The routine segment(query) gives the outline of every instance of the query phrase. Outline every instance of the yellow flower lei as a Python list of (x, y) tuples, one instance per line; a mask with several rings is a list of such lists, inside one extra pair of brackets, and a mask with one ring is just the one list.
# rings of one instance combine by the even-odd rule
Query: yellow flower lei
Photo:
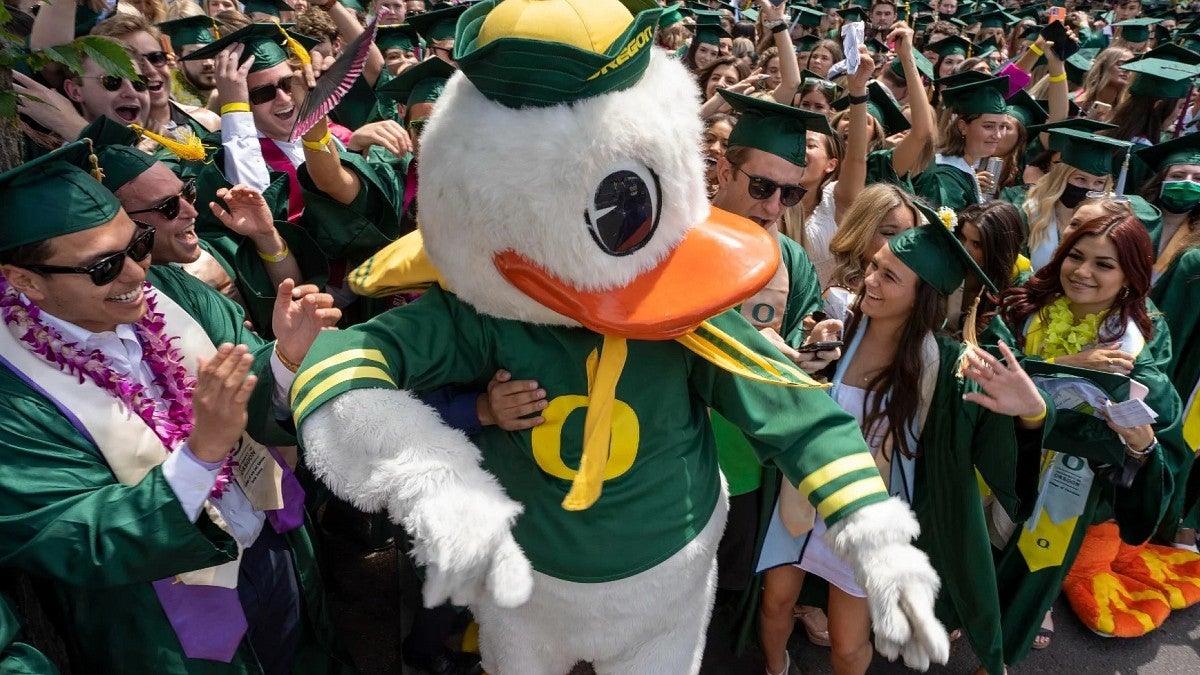
[(1047, 358), (1062, 356), (1077, 353), (1097, 342), (1100, 322), (1107, 311), (1086, 315), (1083, 320), (1077, 323), (1071, 310), (1068, 297), (1062, 296), (1046, 307), (1045, 335), (1040, 356)]

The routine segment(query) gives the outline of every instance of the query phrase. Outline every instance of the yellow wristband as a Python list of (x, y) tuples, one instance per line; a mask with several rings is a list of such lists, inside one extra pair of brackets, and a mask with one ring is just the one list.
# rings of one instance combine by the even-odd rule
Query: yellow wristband
[(1020, 420), (1030, 423), (1039, 423), (1045, 420), (1047, 414), (1047, 410), (1043, 409), (1038, 415), (1034, 416), (1020, 416)]
[(1067, 77), (1065, 73), (1061, 73), (1057, 75), (1050, 75), (1047, 80), (1052, 83), (1062, 82), (1066, 81)]
[(1044, 55), (1044, 51), (1035, 43), (1030, 43), (1029, 50), (1039, 57)]
[(274, 349), (275, 354), (279, 359), (282, 365), (290, 371), (294, 373), (298, 371), (301, 365), (292, 361), (291, 361), (284, 356), (280, 350), (277, 342)]
[(251, 110), (249, 103), (245, 102), (230, 102), (232, 103), (227, 103), (221, 106), (220, 111), (221, 115), (234, 112), (250, 112)]
[(302, 143), (305, 148), (316, 151), (328, 152), (327, 148), (332, 142), (332, 136), (329, 130), (327, 129), (323, 137), (319, 140), (314, 142), (302, 139)]
[(285, 242), (283, 250), (277, 254), (272, 255), (266, 254), (256, 249), (258, 256), (264, 261), (270, 263), (277, 263), (282, 261), (290, 255), (290, 250)]

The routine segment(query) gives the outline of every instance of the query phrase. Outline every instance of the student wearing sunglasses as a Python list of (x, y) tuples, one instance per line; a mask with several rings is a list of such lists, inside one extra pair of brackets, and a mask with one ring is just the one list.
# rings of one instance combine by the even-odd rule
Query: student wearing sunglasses
[[(106, 73), (102, 66), (85, 56), (82, 62), (82, 69), (78, 76), (65, 80), (62, 85), (63, 93), (74, 104), (79, 113), (76, 130), (102, 116), (107, 116), (123, 124), (137, 123), (143, 126), (147, 124), (150, 110), (150, 95), (144, 82), (117, 77)], [(135, 59), (134, 66), (140, 72), (140, 66)], [(76, 138), (75, 133), (63, 137)]]
[[(316, 335), (341, 316), (314, 286), (282, 285), (277, 310), (278, 341), (263, 341), (243, 325), (244, 315), (232, 304), (175, 266), (170, 287), (146, 284), (156, 232), (130, 218), (110, 191), (88, 173), (90, 145), (75, 143), (0, 175), (0, 299), (7, 328), (0, 331), (0, 394), (7, 403), (0, 429), (0, 453), (14, 462), (0, 478), (0, 553), (8, 564), (48, 581), (69, 651), (94, 672), (193, 673), (199, 662), (227, 673), (289, 673), (294, 662), (316, 673), (346, 670), (323, 646), (331, 643), (331, 627), (322, 618), (320, 581), (302, 511), (303, 494), (286, 464), (262, 444), (289, 445), (296, 439), (276, 421), (286, 417), (286, 392), (293, 376), (287, 363), (302, 361)], [(237, 472), (219, 491), (213, 489), (233, 447), (247, 449), (269, 476)], [(235, 560), (234, 588), (211, 586), (213, 568)], [(66, 519), (73, 525), (60, 538), (36, 536)], [(282, 502), (259, 500), (255, 486), (284, 495)], [(106, 635), (111, 624), (123, 626), (120, 636)], [(77, 555), (84, 548), (99, 555)]]

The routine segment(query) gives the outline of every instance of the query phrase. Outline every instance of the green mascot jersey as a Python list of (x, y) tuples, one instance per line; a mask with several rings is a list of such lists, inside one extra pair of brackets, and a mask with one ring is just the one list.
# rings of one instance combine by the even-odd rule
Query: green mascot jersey
[[(121, 485), (97, 449), (48, 399), (32, 389), (8, 367), (0, 366), (0, 393), (7, 411), (0, 419), (0, 450), (6, 458), (4, 471), (0, 471), (0, 566), (18, 568), (48, 582), (55, 610), (66, 618), (65, 638), (77, 654), (76, 672), (103, 673), (219, 674), (262, 673), (248, 640), (243, 639), (231, 663), (186, 658), (150, 583), (155, 580), (227, 562), (237, 556), (237, 543), (203, 514), (192, 524), (158, 466), (136, 485)], [(242, 309), (175, 265), (153, 266), (148, 277), (158, 290), (179, 304), (202, 326), (214, 344), (229, 342), (249, 345), (259, 380), (251, 399), (249, 434), (261, 442), (282, 445), (295, 440), (276, 423), (271, 403), (274, 382), (268, 360), (274, 347), (244, 328)], [(350, 668), (332, 654), (332, 636), (313, 546), (305, 526), (284, 534), (291, 547), (302, 603), (302, 631), (294, 665), (297, 673), (349, 672)]]
[[(342, 393), (361, 388), (426, 390), (454, 382), (484, 382), (502, 367), (518, 378), (534, 379), (548, 392), (545, 422), (532, 430), (510, 433), (491, 427), (476, 439), (483, 451), (484, 466), (525, 509), (513, 533), (535, 569), (548, 575), (577, 582), (602, 582), (629, 577), (662, 562), (687, 544), (708, 522), (720, 493), (716, 454), (706, 408), (712, 407), (752, 437), (759, 460), (777, 465), (803, 491), (831, 525), (861, 507), (888, 498), (852, 417), (840, 410), (822, 389), (770, 385), (735, 376), (707, 362), (674, 341), (628, 341), (628, 355), (617, 386), (611, 450), (601, 497), (587, 510), (570, 512), (561, 508), (579, 460), (588, 389), (586, 361), (602, 345), (603, 337), (586, 329), (542, 326), (484, 316), (437, 286), (409, 306), (392, 310), (348, 330), (322, 333), (310, 351), (293, 386), (291, 398), (298, 429), (310, 413)], [(772, 346), (733, 310), (711, 320), (753, 352), (772, 354)]]

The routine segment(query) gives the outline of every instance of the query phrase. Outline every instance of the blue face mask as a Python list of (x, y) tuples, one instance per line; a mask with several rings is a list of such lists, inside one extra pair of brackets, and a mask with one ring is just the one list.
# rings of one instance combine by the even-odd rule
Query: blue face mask
[(1186, 213), (1200, 205), (1200, 184), (1189, 180), (1181, 181), (1165, 181), (1160, 192), (1159, 205), (1164, 211), (1174, 214)]

